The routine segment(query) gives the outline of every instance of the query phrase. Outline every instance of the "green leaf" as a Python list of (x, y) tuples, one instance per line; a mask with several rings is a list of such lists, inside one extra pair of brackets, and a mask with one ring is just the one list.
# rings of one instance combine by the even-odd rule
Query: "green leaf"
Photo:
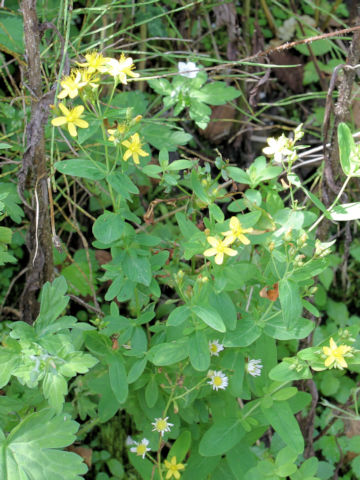
[(198, 318), (199, 318), (210, 327), (215, 330), (221, 332), (225, 332), (226, 328), (224, 323), (221, 317), (217, 311), (213, 307), (207, 306), (196, 306), (198, 305), (192, 307), (192, 310)]
[(16, 57), (24, 55), (24, 46), (23, 33), (24, 29), (22, 16), (17, 14), (12, 15), (9, 9), (0, 12), (0, 50), (6, 53)]
[(152, 376), (149, 381), (146, 387), (145, 392), (145, 400), (148, 407), (151, 408), (155, 406), (158, 399), (159, 394), (159, 390), (157, 382), (155, 376)]
[(194, 223), (189, 220), (186, 217), (183, 213), (179, 212), (175, 214), (175, 216), (179, 226), (181, 232), (184, 238), (188, 239), (192, 237), (193, 235), (197, 235), (201, 233)]
[(199, 453), (204, 456), (209, 457), (224, 454), (236, 445), (241, 439), (245, 435), (245, 431), (241, 425), (238, 418), (227, 417), (218, 421), (205, 433), (200, 442), (199, 449)]
[(209, 302), (212, 307), (215, 308), (223, 320), (225, 325), (227, 329), (234, 330), (237, 324), (237, 312), (233, 302), (228, 294), (224, 292), (223, 292), (209, 296)]
[(142, 169), (143, 173), (148, 176), (153, 178), (157, 178), (159, 179), (162, 177), (158, 174), (162, 172), (162, 167), (161, 167), (158, 165), (150, 164), (145, 166)]
[(6, 143), (0, 142), (0, 149), (5, 149), (12, 148), (12, 145)]
[(188, 430), (184, 430), (180, 435), (172, 446), (168, 454), (168, 459), (170, 459), (174, 456), (176, 457), (177, 463), (179, 463), (183, 461), (187, 453), (190, 449), (191, 443), (191, 432)]
[(350, 176), (355, 171), (359, 168), (359, 164), (354, 164), (354, 162), (351, 162), (351, 154), (355, 149), (355, 143), (350, 130), (346, 124), (342, 122), (339, 124), (337, 133), (338, 135), (338, 139), (340, 159), (341, 166), (345, 175)]
[(203, 371), (208, 370), (210, 363), (210, 356), (209, 345), (207, 337), (204, 330), (197, 330), (189, 337), (189, 354), (191, 363), (194, 369), (198, 371)]
[(298, 391), (296, 387), (287, 387), (280, 390), (279, 390), (272, 395), (273, 400), (282, 401), (286, 400), (296, 395), (297, 391)]
[(2, 453), (0, 457), (0, 478), (11, 480), (53, 480), (81, 480), (80, 475), (85, 474), (87, 469), (80, 456), (73, 453), (59, 450), (73, 443), (76, 438), (75, 433), (78, 428), (78, 424), (70, 419), (68, 415), (64, 414), (54, 417), (50, 410), (43, 410), (29, 415), (16, 426), (6, 438), (0, 429), (0, 446)]
[(0, 242), (7, 244), (9, 244), (11, 243), (12, 235), (12, 231), (10, 228), (4, 227), (0, 227)]
[(159, 79), (151, 79), (147, 81), (147, 82), (154, 91), (159, 94), (164, 96), (169, 95), (173, 92), (173, 88), (171, 84), (168, 80), (167, 80), (163, 78)]
[(269, 378), (275, 381), (281, 382), (312, 378), (310, 370), (305, 363), (302, 365), (298, 365), (296, 358), (288, 358), (286, 357), (277, 365), (269, 372)]
[(189, 307), (185, 305), (182, 305), (182, 306), (175, 308), (170, 314), (167, 320), (167, 325), (176, 327), (181, 325), (182, 324), (187, 320), (190, 315), (191, 311)]
[(114, 354), (108, 355), (107, 359), (109, 366), (109, 373), (110, 385), (115, 397), (120, 404), (124, 403), (126, 401), (128, 394), (128, 389), (127, 376), (126, 371), (124, 366), (124, 362), (120, 354), (112, 353)]
[(230, 178), (239, 183), (251, 185), (251, 180), (247, 172), (237, 167), (227, 167), (225, 170), (227, 174), (228, 174)]
[(181, 475), (181, 480), (193, 480), (195, 479), (200, 480), (204, 480), (208, 478), (213, 472), (220, 461), (221, 457), (220, 456), (210, 457), (204, 457), (193, 450), (191, 454), (186, 464), (186, 468), (182, 476)]
[(143, 359), (136, 360), (134, 364), (131, 367), (128, 373), (127, 380), (128, 384), (131, 384), (135, 382), (141, 375), (145, 369), (147, 363), (147, 359), (143, 357)]
[(122, 173), (116, 170), (106, 177), (108, 182), (114, 190), (125, 198), (125, 199), (130, 200), (131, 198), (131, 194), (138, 194), (139, 192), (138, 188), (132, 181), (129, 176)]
[(93, 233), (96, 239), (105, 244), (110, 244), (114, 242), (119, 239), (122, 235), (126, 224), (123, 219), (121, 215), (111, 212), (106, 211), (97, 218), (92, 227)]
[(250, 345), (256, 341), (260, 337), (262, 330), (255, 322), (253, 317), (247, 316), (248, 317), (242, 318), (238, 321), (235, 329), (230, 332), (227, 332), (223, 341), (225, 347), (245, 347)]
[(54, 165), (57, 171), (67, 175), (76, 176), (81, 178), (85, 178), (91, 180), (100, 180), (106, 177), (106, 172), (105, 167), (101, 163), (84, 159), (79, 158), (75, 159), (64, 160), (60, 162), (56, 162)]
[(158, 150), (165, 149), (171, 152), (176, 151), (179, 145), (185, 145), (191, 140), (192, 136), (186, 133), (182, 130), (174, 130), (167, 126), (158, 124), (150, 124), (142, 129), (142, 132), (146, 141), (153, 146)]
[(171, 365), (180, 361), (188, 357), (188, 342), (187, 338), (181, 338), (181, 339), (174, 341), (157, 345), (151, 348), (148, 352), (148, 358), (154, 365), (158, 366), (162, 366)]
[(269, 336), (276, 339), (281, 340), (299, 339), (304, 338), (309, 335), (311, 331), (315, 328), (315, 323), (307, 319), (301, 317), (297, 319), (295, 323), (288, 328), (284, 322), (280, 311), (276, 316), (274, 316), (269, 320), (267, 320), (264, 329), (264, 333)]
[(299, 291), (298, 285), (290, 280), (284, 278), (279, 281), (279, 298), (282, 310), (283, 321), (287, 327), (290, 327), (296, 323), (301, 315), (302, 309), (302, 303)]
[(192, 90), (190, 94), (192, 98), (197, 98), (200, 102), (204, 102), (213, 105), (222, 105), (237, 98), (242, 95), (240, 91), (231, 86), (226, 85), (224, 82), (217, 81), (215, 82), (209, 83), (200, 90)]
[(271, 408), (261, 408), (267, 420), (285, 443), (288, 446), (298, 453), (302, 453), (304, 448), (304, 441), (298, 424), (294, 417), (289, 404), (285, 401), (281, 402), (274, 402), (271, 406)]
[(167, 170), (170, 171), (176, 171), (184, 169), (189, 169), (193, 167), (194, 165), (194, 163), (192, 161), (188, 160), (175, 160), (168, 165)]
[(51, 284), (48, 282), (44, 285), (41, 292), (40, 301), (41, 302), (39, 315), (34, 324), (38, 335), (44, 335), (48, 333), (48, 329), (57, 319), (66, 307), (69, 301), (69, 297), (65, 295), (67, 289), (67, 285), (64, 277), (60, 276), (54, 280)]
[(20, 355), (18, 353), (10, 351), (4, 348), (0, 348), (0, 362), (1, 366), (0, 373), (0, 388), (4, 387), (9, 381), (13, 371), (17, 368), (20, 363), (21, 359)]
[(49, 372), (45, 375), (42, 386), (44, 395), (46, 399), (48, 399), (50, 405), (55, 411), (58, 415), (61, 411), (64, 403), (65, 396), (68, 392), (67, 383), (62, 375), (55, 371), (56, 372)]
[(194, 169), (191, 173), (191, 186), (193, 191), (198, 198), (203, 202), (207, 204), (211, 204), (211, 200), (205, 190), (202, 184), (201, 183), (198, 172)]
[(126, 255), (123, 262), (123, 267), (124, 271), (128, 278), (135, 282), (139, 283), (146, 286), (150, 285), (152, 277), (152, 272), (150, 263), (148, 259), (149, 258), (136, 256), (134, 254), (130, 255)]
[(356, 220), (360, 219), (360, 202), (356, 202), (352, 203), (342, 204), (335, 207), (329, 211), (331, 219), (335, 221), (347, 221)]

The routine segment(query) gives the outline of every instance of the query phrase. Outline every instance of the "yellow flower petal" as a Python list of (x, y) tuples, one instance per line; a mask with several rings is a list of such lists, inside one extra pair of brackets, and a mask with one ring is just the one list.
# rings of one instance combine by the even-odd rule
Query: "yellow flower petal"
[(72, 137), (76, 137), (77, 135), (77, 131), (75, 125), (72, 123), (68, 123), (68, 130), (69, 132)]
[(123, 160), (126, 161), (130, 158), (132, 154), (130, 150), (126, 150), (126, 151), (123, 156)]
[(68, 116), (70, 113), (70, 112), (63, 103), (61, 103), (57, 106), (59, 106), (59, 110), (60, 109), (64, 116)]
[(211, 249), (208, 249), (202, 254), (207, 257), (209, 256), (212, 256), (217, 254), (217, 250), (214, 248), (209, 248)]
[(74, 116), (76, 116), (80, 117), (84, 110), (84, 106), (83, 105), (79, 105), (74, 108), (72, 112)]
[(89, 125), (88, 122), (82, 119), (78, 118), (79, 119), (74, 120), (74, 124), (80, 128), (88, 128)]
[(66, 123), (67, 123), (67, 121), (66, 117), (62, 116), (58, 117), (57, 117), (51, 120), (51, 124), (55, 126), (60, 126)]
[(219, 245), (219, 240), (217, 238), (209, 236), (208, 238), (207, 236), (207, 240), (209, 244), (215, 248)]
[(221, 265), (223, 262), (224, 258), (224, 254), (223, 252), (219, 252), (215, 257), (215, 263), (219, 265)]

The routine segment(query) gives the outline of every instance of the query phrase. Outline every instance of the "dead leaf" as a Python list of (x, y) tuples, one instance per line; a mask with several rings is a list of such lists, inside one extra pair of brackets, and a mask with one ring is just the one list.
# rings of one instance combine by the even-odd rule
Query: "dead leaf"
[(66, 448), (66, 450), (75, 453), (81, 457), (82, 457), (84, 461), (89, 468), (91, 468), (92, 462), (92, 449), (87, 447), (71, 445)]
[(279, 289), (278, 282), (273, 285), (272, 289), (268, 289), (268, 287), (264, 287), (259, 293), (261, 298), (267, 298), (271, 301), (276, 301), (279, 296)]
[(220, 143), (225, 138), (229, 136), (233, 125), (232, 121), (236, 115), (236, 110), (232, 105), (226, 104), (227, 105), (214, 106), (212, 109), (212, 113), (210, 121), (206, 129), (202, 131), (204, 137), (212, 141), (212, 143)]
[(273, 68), (272, 70), (277, 78), (283, 83), (287, 86), (295, 93), (302, 93), (304, 88), (303, 85), (303, 63), (302, 59), (300, 55), (295, 55), (287, 51), (283, 52), (274, 52), (269, 55), (270, 60), (272, 64), (281, 65), (300, 65), (296, 67), (284, 68)]

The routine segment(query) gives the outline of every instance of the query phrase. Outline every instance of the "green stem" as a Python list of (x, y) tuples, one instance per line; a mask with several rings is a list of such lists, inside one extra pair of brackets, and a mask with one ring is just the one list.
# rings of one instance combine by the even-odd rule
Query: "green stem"
[[(352, 177), (350, 176), (348, 176), (345, 181), (342, 187), (337, 196), (330, 207), (326, 210), (330, 212), (337, 203), (341, 197), (348, 183)], [(318, 219), (310, 228), (308, 231), (309, 233), (316, 228), (319, 223), (324, 219), (325, 215), (324, 212)]]

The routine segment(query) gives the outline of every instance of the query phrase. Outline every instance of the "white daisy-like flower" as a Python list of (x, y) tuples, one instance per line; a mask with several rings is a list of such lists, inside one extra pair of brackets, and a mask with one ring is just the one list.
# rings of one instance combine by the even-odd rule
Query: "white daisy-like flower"
[(276, 139), (274, 138), (267, 138), (268, 147), (263, 148), (263, 153), (268, 156), (272, 156), (275, 163), (281, 163), (287, 160), (287, 157), (292, 157), (295, 153), (289, 148), (291, 141), (283, 134)]
[(155, 418), (155, 420), (152, 424), (154, 427), (152, 431), (156, 431), (160, 433), (162, 437), (164, 434), (164, 432), (169, 432), (171, 426), (172, 428), (173, 424), (168, 422), (167, 421), (169, 417), (165, 417), (164, 419), (162, 418)]
[(150, 451), (151, 449), (147, 447), (150, 441), (145, 438), (144, 438), (138, 443), (139, 442), (134, 442), (135, 446), (131, 448), (130, 449), (131, 452), (136, 453), (137, 456), (141, 456), (144, 460), (147, 451)]
[(219, 356), (219, 352), (220, 352), (225, 349), (222, 343), (221, 345), (217, 339), (215, 340), (209, 341), (209, 345), (210, 355), (213, 356)]
[(261, 374), (261, 370), (263, 367), (262, 362), (261, 364), (261, 359), (256, 360), (254, 359), (250, 360), (249, 360), (245, 367), (247, 372), (252, 376), (260, 376)]
[(219, 391), (217, 389), (221, 389), (225, 390), (228, 385), (228, 377), (221, 371), (213, 371), (210, 376), (211, 380), (207, 383), (212, 386), (213, 390)]
[(196, 77), (199, 70), (194, 62), (178, 62), (178, 70), (180, 75), (189, 78), (194, 78)]

